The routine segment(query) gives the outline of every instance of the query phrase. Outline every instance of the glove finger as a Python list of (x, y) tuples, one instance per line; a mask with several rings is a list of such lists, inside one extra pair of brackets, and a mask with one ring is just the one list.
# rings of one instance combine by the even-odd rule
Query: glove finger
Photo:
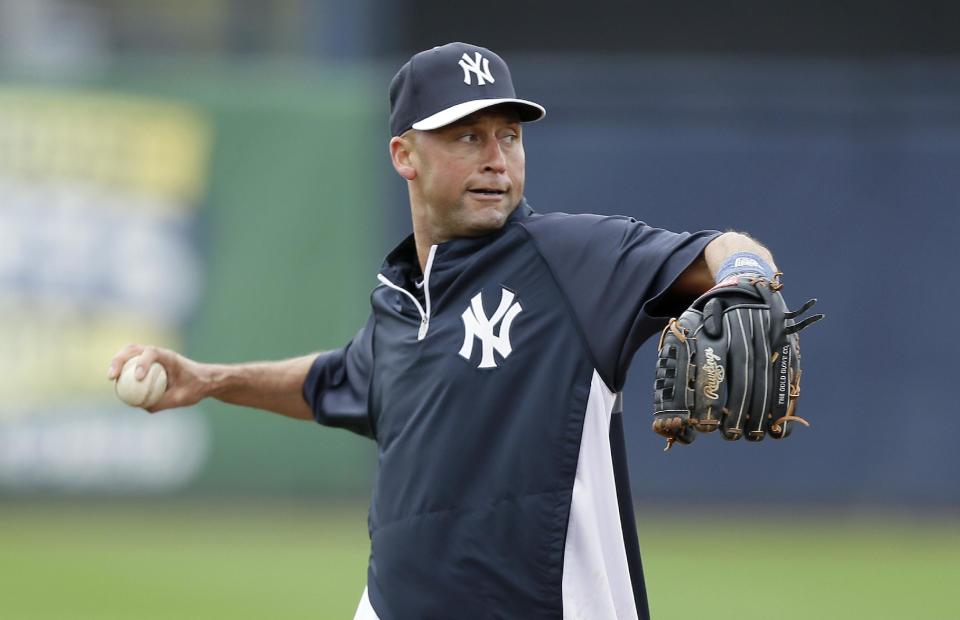
[(749, 309), (753, 365), (749, 370), (753, 380), (753, 390), (746, 425), (746, 439), (754, 441), (760, 441), (765, 437), (770, 420), (769, 407), (772, 401), (772, 395), (771, 388), (773, 384), (771, 359), (772, 353), (769, 341), (770, 315), (769, 310), (760, 308)]
[[(800, 392), (800, 380), (802, 372), (800, 366), (799, 338), (795, 335), (789, 335), (783, 350), (789, 354), (786, 360), (778, 359), (774, 366), (775, 367), (774, 378), (779, 376), (781, 366), (787, 368), (783, 386), (777, 386), (777, 397), (778, 401), (774, 406), (769, 431), (770, 436), (778, 439), (788, 437), (794, 424), (810, 425), (807, 421), (797, 416), (796, 407)], [(780, 401), (786, 401), (786, 406), (779, 405)]]
[(733, 440), (738, 439), (744, 434), (744, 427), (751, 402), (753, 383), (752, 364), (753, 366), (752, 337), (750, 331), (750, 309), (740, 308), (728, 309), (724, 316), (725, 329), (729, 339), (728, 363), (726, 368), (727, 390), (726, 409), (722, 427), (724, 438)]
[[(797, 336), (786, 336), (774, 353), (775, 359), (773, 360), (772, 371), (774, 400), (770, 411), (773, 424), (787, 416), (791, 398), (790, 394), (792, 369), (797, 363), (795, 359), (794, 348), (790, 341)], [(771, 317), (774, 321), (776, 317)], [(782, 432), (780, 436), (785, 436)]]
[[(700, 432), (710, 432), (719, 428), (723, 415), (723, 405), (726, 401), (726, 376), (728, 352), (728, 335), (725, 329), (717, 331), (718, 338), (711, 337), (704, 328), (696, 333), (694, 393), (695, 395), (691, 421)], [(717, 319), (718, 323), (723, 319)]]

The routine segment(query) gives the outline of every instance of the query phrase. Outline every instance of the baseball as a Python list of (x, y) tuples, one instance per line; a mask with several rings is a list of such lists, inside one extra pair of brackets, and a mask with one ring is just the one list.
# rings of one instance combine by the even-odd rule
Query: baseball
[(167, 386), (167, 375), (163, 366), (156, 362), (151, 365), (143, 380), (137, 380), (135, 376), (136, 366), (140, 356), (135, 356), (125, 363), (115, 385), (116, 394), (121, 400), (131, 406), (148, 408), (157, 404), (165, 391)]

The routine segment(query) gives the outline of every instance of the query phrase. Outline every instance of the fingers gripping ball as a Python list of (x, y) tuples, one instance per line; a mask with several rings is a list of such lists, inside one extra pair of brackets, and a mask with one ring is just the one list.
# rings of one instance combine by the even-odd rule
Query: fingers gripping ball
[(167, 387), (167, 373), (161, 364), (154, 362), (142, 380), (137, 380), (135, 374), (136, 366), (141, 356), (135, 356), (125, 363), (115, 383), (116, 394), (121, 400), (131, 406), (149, 408), (157, 404), (162, 397)]
[(671, 320), (661, 335), (656, 372), (653, 430), (669, 439), (667, 449), (675, 442), (691, 444), (697, 432), (720, 431), (724, 439), (760, 441), (767, 435), (779, 439), (789, 435), (793, 423), (810, 424), (795, 415), (801, 376), (798, 331), (823, 318), (819, 313), (798, 322), (794, 320), (809, 309), (816, 301), (810, 300), (794, 313), (788, 310), (779, 291), (782, 287), (778, 279), (739, 276), (723, 282), (700, 297), (679, 318)]

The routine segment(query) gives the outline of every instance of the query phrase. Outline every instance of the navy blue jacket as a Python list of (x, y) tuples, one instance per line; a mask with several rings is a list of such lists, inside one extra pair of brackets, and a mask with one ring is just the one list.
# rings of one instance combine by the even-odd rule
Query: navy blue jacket
[(375, 439), (380, 461), (369, 514), (371, 553), (368, 575), (369, 601), (381, 620), (433, 618), (560, 618), (577, 610), (586, 617), (648, 617), (626, 468), (621, 422), (614, 405), (637, 347), (692, 301), (668, 295), (670, 286), (718, 232), (672, 233), (626, 217), (535, 213), (523, 200), (500, 231), (482, 237), (458, 238), (433, 247), (422, 277), (412, 234), (387, 256), (371, 300), (372, 312), (364, 328), (345, 347), (318, 355), (304, 383), (304, 396), (319, 423), (348, 429)]

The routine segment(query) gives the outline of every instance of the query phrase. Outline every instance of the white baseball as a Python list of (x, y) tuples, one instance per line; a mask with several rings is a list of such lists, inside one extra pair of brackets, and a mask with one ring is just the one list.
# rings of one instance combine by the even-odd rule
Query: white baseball
[(138, 355), (128, 360), (124, 365), (116, 381), (115, 388), (117, 396), (124, 402), (131, 406), (148, 408), (154, 406), (161, 398), (167, 387), (167, 375), (163, 366), (155, 361), (142, 380), (137, 380), (135, 376), (136, 366), (140, 356)]

